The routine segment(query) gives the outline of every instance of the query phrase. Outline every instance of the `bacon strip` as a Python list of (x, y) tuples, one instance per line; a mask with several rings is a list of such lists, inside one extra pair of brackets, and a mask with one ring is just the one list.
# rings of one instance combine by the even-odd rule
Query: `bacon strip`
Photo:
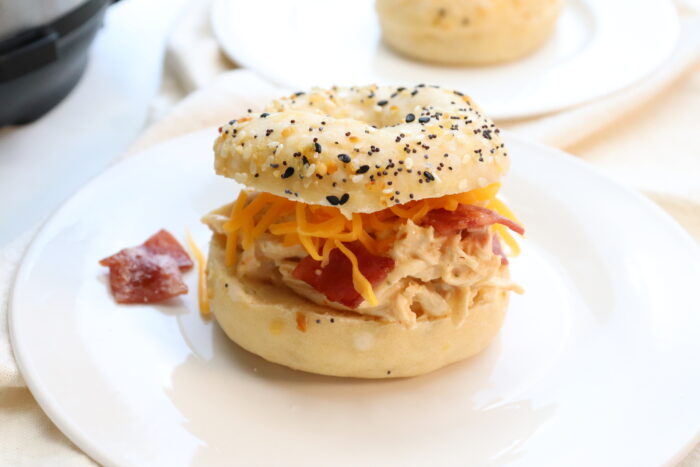
[[(334, 249), (330, 254), (328, 264), (323, 268), (321, 263), (308, 256), (299, 262), (292, 274), (295, 278), (305, 282), (324, 295), (328, 300), (340, 303), (350, 308), (355, 309), (365, 300), (354, 288), (352, 277), (352, 265), (349, 259), (338, 249)], [(352, 242), (344, 245), (356, 255), (360, 272), (374, 287), (383, 281), (396, 264), (392, 258), (373, 255), (359, 242)]]
[(115, 254), (100, 261), (101, 265), (109, 267), (110, 287), (117, 303), (151, 303), (166, 300), (175, 296), (187, 293), (188, 289), (182, 278), (181, 272), (191, 268), (193, 264), (187, 253), (172, 235), (164, 230), (160, 230), (142, 245), (124, 249)]
[(450, 211), (443, 209), (439, 209), (433, 210), (426, 214), (420, 225), (433, 227), (437, 235), (444, 236), (454, 234), (463, 230), (473, 231), (483, 229), (493, 224), (502, 224), (517, 233), (523, 235), (524, 231), (523, 227), (491, 210), (474, 205), (460, 204), (455, 211)]

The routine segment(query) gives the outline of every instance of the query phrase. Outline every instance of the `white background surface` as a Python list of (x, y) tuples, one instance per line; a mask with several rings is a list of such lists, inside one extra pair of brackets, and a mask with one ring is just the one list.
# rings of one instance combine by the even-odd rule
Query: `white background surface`
[(86, 72), (70, 95), (48, 114), (35, 123), (21, 127), (0, 129), (0, 247), (37, 224), (56, 208), (65, 198), (106, 167), (133, 142), (145, 124), (149, 107), (159, 87), (166, 33), (186, 0), (125, 0), (108, 8), (104, 26), (95, 40)]
[[(315, 376), (269, 364), (231, 344), (217, 326), (198, 317), (195, 293), (161, 305), (123, 307), (113, 301), (98, 259), (126, 245), (137, 243), (165, 225), (179, 236), (189, 227), (201, 245), (209, 235), (199, 221), (202, 213), (236, 197), (236, 183), (214, 175), (208, 162), (213, 129), (165, 142), (110, 170), (80, 191), (40, 232), (20, 269), (11, 310), (13, 345), (25, 379), (45, 411), (68, 436), (96, 460), (104, 463), (175, 466), (244, 464), (293, 465), (463, 465), (466, 458), (477, 465), (657, 465), (678, 460), (691, 447), (700, 425), (700, 375), (692, 355), (700, 354), (700, 309), (694, 288), (700, 281), (700, 249), (686, 233), (648, 200), (609, 181), (574, 158), (506, 135), (505, 141), (517, 158), (504, 185), (505, 196), (528, 230), (522, 256), (513, 260), (512, 275), (528, 292), (512, 299), (504, 329), (492, 346), (475, 359), (421, 377), (387, 381), (365, 381)], [(111, 194), (129, 184), (134, 188), (116, 199)], [(186, 278), (194, 291), (196, 275), (190, 272)], [(76, 385), (89, 397), (75, 398)], [(647, 248), (659, 240), (665, 249)], [(69, 379), (64, 362), (71, 361)]]

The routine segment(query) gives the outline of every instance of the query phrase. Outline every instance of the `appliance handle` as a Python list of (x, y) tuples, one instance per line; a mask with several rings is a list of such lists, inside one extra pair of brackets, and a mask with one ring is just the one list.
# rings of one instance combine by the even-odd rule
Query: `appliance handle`
[(74, 31), (92, 18), (112, 0), (89, 0), (83, 4), (45, 25), (22, 32), (8, 39), (0, 41), (0, 83), (12, 80), (46, 65), (58, 59), (58, 51), (57, 44), (58, 40)]

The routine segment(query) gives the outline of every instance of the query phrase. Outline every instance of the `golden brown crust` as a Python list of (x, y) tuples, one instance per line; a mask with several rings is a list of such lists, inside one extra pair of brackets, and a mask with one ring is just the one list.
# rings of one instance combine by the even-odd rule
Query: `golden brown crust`
[(562, 0), (377, 0), (376, 6), (385, 42), (398, 51), (410, 57), (421, 60), (454, 65), (483, 65), (513, 60), (527, 55), (543, 44), (551, 34), (561, 9)]
[(372, 212), (409, 201), (468, 191), (499, 181), (509, 167), (509, 160), (496, 127), (467, 97), (456, 91), (421, 85), (413, 88), (378, 87), (372, 86), (318, 90), (273, 102), (262, 114), (253, 114), (224, 126), (215, 144), (217, 173), (234, 179), (250, 187), (310, 204), (335, 205), (347, 216), (354, 212)]
[[(207, 279), (212, 311), (220, 325), (231, 339), (244, 348), (270, 361), (298, 370), (327, 375), (366, 378), (385, 378), (415, 376), (429, 372), (479, 353), (489, 344), (502, 325), (508, 300), (508, 292), (496, 288), (482, 292), (461, 322), (450, 317), (428, 320), (419, 320), (414, 327), (408, 327), (396, 322), (389, 323), (335, 310), (310, 302), (284, 287), (237, 277), (225, 266), (222, 237), (214, 236), (210, 246)], [(503, 266), (502, 274), (507, 277), (507, 268)]]

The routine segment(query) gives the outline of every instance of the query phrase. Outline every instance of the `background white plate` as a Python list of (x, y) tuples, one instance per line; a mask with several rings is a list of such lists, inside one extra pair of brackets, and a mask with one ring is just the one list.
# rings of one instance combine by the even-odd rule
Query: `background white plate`
[(509, 64), (475, 68), (444, 67), (416, 62), (398, 55), (383, 45), (374, 9), (374, 0), (214, 0), (212, 11), (213, 29), (220, 44), (229, 57), (241, 65), (252, 69), (278, 84), (301, 89), (313, 86), (354, 85), (361, 83), (396, 84), (414, 84), (418, 82), (441, 85), (467, 92), (493, 119), (520, 118), (564, 109), (610, 94), (634, 83), (658, 67), (671, 52), (678, 37), (678, 20), (673, 3), (667, 0), (567, 0), (554, 36), (544, 47), (529, 57)]
[[(389, 381), (365, 381), (308, 375), (270, 364), (230, 343), (216, 325), (199, 318), (194, 293), (165, 305), (119, 306), (111, 298), (99, 259), (129, 245), (137, 244), (163, 226), (181, 238), (189, 227), (202, 247), (209, 236), (198, 220), (203, 213), (236, 197), (236, 183), (213, 175), (211, 148), (214, 130), (196, 133), (159, 145), (109, 170), (78, 193), (42, 228), (24, 259), (14, 289), (10, 316), (14, 350), (26, 381), (43, 409), (67, 436), (100, 463), (126, 465), (502, 465), (658, 465), (678, 458), (690, 447), (700, 428), (700, 377), (696, 360), (700, 352), (700, 306), (696, 296), (700, 277), (700, 253), (694, 242), (668, 217), (649, 202), (602, 177), (572, 157), (507, 136), (514, 164), (504, 191), (529, 231), (521, 256), (512, 262), (512, 276), (528, 290), (524, 296), (514, 296), (504, 329), (493, 345), (479, 357), (422, 377)], [(187, 273), (188, 284), (195, 291), (195, 273)]]

